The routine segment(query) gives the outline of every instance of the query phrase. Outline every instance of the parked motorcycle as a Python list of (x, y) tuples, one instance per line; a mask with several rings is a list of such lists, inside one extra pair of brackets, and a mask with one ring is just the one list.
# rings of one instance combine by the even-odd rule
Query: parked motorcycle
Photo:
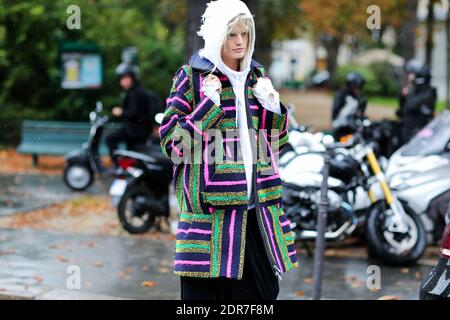
[[(172, 171), (173, 163), (168, 159), (162, 155), (160, 146), (156, 144), (148, 147), (145, 151), (139, 152), (122, 150), (118, 150), (114, 153), (118, 158), (119, 166), (121, 171), (113, 182), (110, 188), (110, 194), (112, 198), (113, 205), (117, 207), (119, 219), (124, 229), (133, 234), (137, 234), (144, 233), (149, 230), (154, 223), (156, 217), (168, 217), (170, 209), (169, 202), (169, 190), (172, 179)], [(157, 122), (160, 117), (156, 115)]]
[(421, 218), (429, 234), (429, 241), (439, 239), (445, 225), (444, 219), (446, 206), (450, 201), (450, 112), (445, 111), (426, 126), (406, 145), (393, 154), (388, 163), (386, 174), (391, 188), (399, 200), (403, 202), (407, 208)]
[(103, 111), (103, 106), (101, 102), (97, 102), (95, 111), (90, 112), (89, 116), (91, 124), (88, 140), (83, 144), (81, 149), (71, 151), (65, 155), (65, 166), (63, 174), (63, 180), (68, 187), (75, 191), (84, 191), (93, 183), (95, 174), (102, 172), (104, 170), (99, 153), (99, 148), (105, 125), (108, 121), (108, 117), (99, 115)]
[[(377, 143), (365, 141), (361, 130), (352, 137), (351, 142), (334, 146), (331, 158), (328, 196), (329, 201), (327, 230), (324, 237), (328, 240), (338, 240), (349, 236), (361, 227), (365, 227), (367, 235), (369, 254), (378, 256), (386, 262), (396, 265), (404, 265), (413, 263), (418, 260), (423, 253), (426, 245), (426, 235), (424, 227), (419, 217), (412, 212), (406, 209), (389, 187), (374, 151)], [(299, 153), (300, 148), (304, 147), (304, 143), (297, 144), (293, 143), (293, 151), (285, 153), (280, 159), (280, 175), (284, 183), (283, 206), (298, 240), (311, 240), (317, 237), (316, 225), (324, 159), (324, 146), (317, 142), (318, 136), (312, 135), (309, 140), (311, 150)]]

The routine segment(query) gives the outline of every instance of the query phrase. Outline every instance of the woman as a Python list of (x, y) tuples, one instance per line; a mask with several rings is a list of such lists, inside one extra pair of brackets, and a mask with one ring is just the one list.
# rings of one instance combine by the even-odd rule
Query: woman
[(199, 34), (205, 41), (205, 47), (194, 55), (188, 64), (180, 68), (175, 75), (164, 118), (160, 128), (160, 136), (163, 153), (174, 161), (174, 182), (180, 213), (176, 244), (175, 263), (175, 273), (181, 277), (181, 299), (276, 299), (279, 292), (278, 280), (282, 273), (298, 266), (292, 231), (281, 207), (282, 190), (275, 159), (279, 150), (287, 140), (287, 110), (279, 101), (279, 95), (274, 89), (262, 66), (252, 59), (255, 41), (255, 33), (253, 17), (245, 4), (237, 0), (219, 0), (208, 3)]

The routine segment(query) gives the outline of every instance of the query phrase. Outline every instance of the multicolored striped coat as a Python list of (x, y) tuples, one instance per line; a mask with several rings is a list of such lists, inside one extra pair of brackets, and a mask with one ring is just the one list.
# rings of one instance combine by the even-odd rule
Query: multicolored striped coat
[[(175, 162), (173, 176), (180, 216), (176, 240), (175, 263), (175, 273), (181, 276), (212, 278), (221, 277), (242, 279), (245, 249), (247, 210), (247, 186), (244, 163), (239, 157), (233, 157), (230, 161), (230, 150), (240, 150), (239, 137), (236, 124), (236, 110), (234, 94), (230, 81), (218, 69), (213, 72), (222, 82), (221, 105), (217, 105), (201, 92), (202, 79), (212, 71), (213, 67), (211, 63), (197, 54), (193, 56), (189, 64), (180, 68), (175, 75), (163, 120), (160, 127), (160, 136), (163, 153)], [(298, 266), (293, 233), (281, 205), (282, 189), (275, 158), (276, 149), (280, 150), (287, 140), (287, 109), (281, 105), (281, 116), (263, 108), (252, 92), (252, 88), (256, 83), (258, 74), (264, 76), (264, 68), (253, 60), (248, 80), (247, 103), (255, 133), (254, 140), (258, 146), (258, 161), (254, 168), (254, 172), (257, 195), (257, 217), (268, 258), (271, 263), (275, 274), (279, 275)]]

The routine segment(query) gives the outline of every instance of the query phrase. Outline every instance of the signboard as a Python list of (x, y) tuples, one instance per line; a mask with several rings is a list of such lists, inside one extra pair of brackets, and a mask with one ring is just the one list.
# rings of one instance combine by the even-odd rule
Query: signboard
[(102, 76), (103, 72), (102, 61), (100, 54), (96, 53), (66, 52), (61, 55), (63, 72), (63, 77), (61, 85), (63, 89), (92, 89), (101, 87), (102, 83)]

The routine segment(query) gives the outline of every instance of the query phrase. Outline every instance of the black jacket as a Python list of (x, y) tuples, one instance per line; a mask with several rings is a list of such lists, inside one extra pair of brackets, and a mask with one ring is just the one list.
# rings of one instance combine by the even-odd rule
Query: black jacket
[(335, 96), (333, 101), (332, 118), (333, 122), (337, 118), (339, 114), (344, 107), (346, 103), (346, 99), (349, 95), (350, 96), (357, 100), (359, 105), (357, 112), (354, 116), (363, 116), (367, 105), (367, 101), (365, 97), (361, 96), (357, 96), (351, 91), (346, 88), (338, 91)]
[(436, 89), (427, 84), (424, 85), (414, 86), (406, 97), (401, 101), (400, 108), (397, 114), (402, 118), (405, 126), (421, 128), (427, 124), (433, 117), (437, 98)]
[(122, 118), (124, 121), (125, 130), (128, 137), (143, 140), (148, 139), (151, 134), (153, 126), (155, 125), (154, 116), (161, 111), (161, 103), (159, 98), (153, 92), (146, 90), (143, 86), (137, 83), (127, 91), (123, 103), (123, 113)]

